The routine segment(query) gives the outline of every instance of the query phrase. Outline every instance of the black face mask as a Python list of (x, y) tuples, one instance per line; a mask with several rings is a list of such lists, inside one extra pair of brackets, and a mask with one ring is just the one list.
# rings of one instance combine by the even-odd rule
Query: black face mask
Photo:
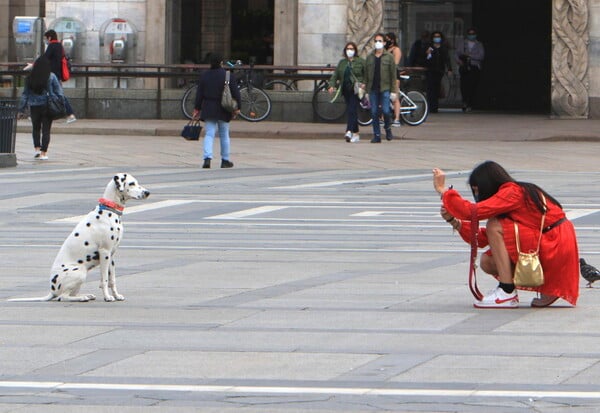
[(385, 42), (385, 45), (386, 49), (390, 47), (392, 44), (393, 43), (389, 40)]

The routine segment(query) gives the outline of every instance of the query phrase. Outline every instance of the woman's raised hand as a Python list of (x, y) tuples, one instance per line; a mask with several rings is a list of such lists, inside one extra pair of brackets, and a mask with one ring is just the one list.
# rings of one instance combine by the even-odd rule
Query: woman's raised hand
[(446, 190), (445, 179), (445, 175), (444, 171), (438, 168), (434, 168), (432, 172), (433, 172), (433, 185), (435, 190), (440, 194), (441, 194)]

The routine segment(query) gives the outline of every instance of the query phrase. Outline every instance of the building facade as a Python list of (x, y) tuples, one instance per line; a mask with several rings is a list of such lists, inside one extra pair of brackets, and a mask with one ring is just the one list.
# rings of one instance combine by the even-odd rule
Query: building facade
[[(264, 64), (287, 65), (324, 65), (337, 63), (346, 40), (355, 41), (365, 54), (370, 52), (370, 41), (376, 32), (396, 32), (405, 55), (423, 30), (443, 30), (451, 48), (463, 36), (467, 27), (476, 26), (486, 51), (479, 102), (481, 109), (546, 113), (559, 118), (600, 118), (600, 0), (504, 0), (500, 2), (481, 0), (434, 1), (430, 0), (137, 0), (120, 1), (100, 0), (0, 0), (0, 59), (5, 62), (18, 60), (13, 23), (16, 16), (42, 16), (47, 28), (58, 28), (73, 38), (75, 62), (180, 63), (203, 63), (208, 53), (219, 52), (227, 57)], [(457, 76), (445, 79), (449, 93), (445, 103), (450, 106), (461, 98), (456, 93)]]

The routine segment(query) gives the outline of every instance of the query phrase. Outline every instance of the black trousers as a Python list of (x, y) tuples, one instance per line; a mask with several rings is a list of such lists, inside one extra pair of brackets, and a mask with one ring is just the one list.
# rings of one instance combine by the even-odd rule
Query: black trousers
[(462, 98), (464, 107), (472, 107), (475, 99), (480, 77), (480, 71), (479, 67), (475, 66), (471, 66), (469, 71), (461, 68), (460, 73), (460, 85)]
[(47, 152), (50, 141), (50, 133), (52, 124), (52, 120), (48, 115), (46, 105), (40, 106), (30, 106), (30, 114), (32, 125), (32, 130), (33, 144), (35, 148), (40, 147), (42, 152)]
[(354, 133), (359, 133), (358, 112), (359, 100), (356, 94), (354, 94), (353, 90), (343, 90), (343, 96), (345, 100), (346, 104), (347, 124), (346, 131), (350, 131)]
[(439, 99), (441, 88), (441, 83), (444, 73), (436, 71), (427, 71), (427, 96), (429, 111), (436, 112), (438, 111), (439, 103)]

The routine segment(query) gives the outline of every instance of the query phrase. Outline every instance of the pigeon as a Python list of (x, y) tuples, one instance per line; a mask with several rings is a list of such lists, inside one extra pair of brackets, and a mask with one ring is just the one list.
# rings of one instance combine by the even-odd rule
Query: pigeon
[(591, 265), (586, 263), (586, 261), (582, 258), (580, 258), (580, 271), (583, 278), (588, 281), (587, 288), (593, 288), (592, 285), (594, 282), (600, 280), (600, 270)]

